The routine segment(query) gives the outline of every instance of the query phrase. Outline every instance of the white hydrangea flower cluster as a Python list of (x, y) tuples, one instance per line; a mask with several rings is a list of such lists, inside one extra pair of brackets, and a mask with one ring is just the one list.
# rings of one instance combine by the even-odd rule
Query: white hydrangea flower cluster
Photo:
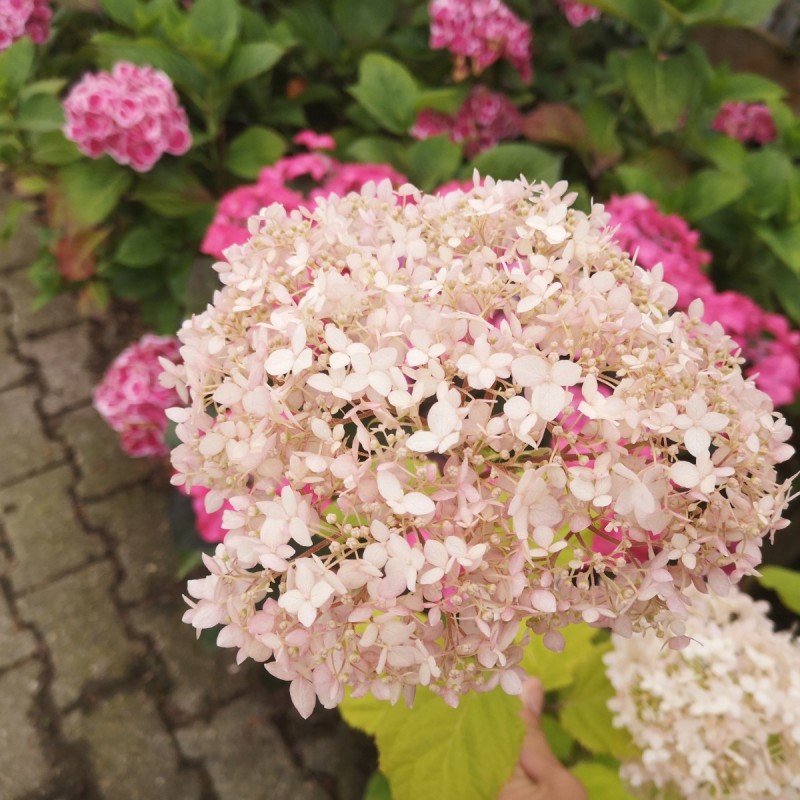
[(766, 615), (768, 605), (736, 590), (726, 597), (693, 593), (694, 606), (686, 623), (686, 633), (693, 639), (684, 650), (663, 652), (663, 641), (650, 630), (644, 636), (627, 639), (614, 637), (614, 649), (605, 656), (608, 674), (617, 695), (608, 703), (615, 716), (614, 724), (628, 729), (641, 752), (641, 759), (624, 763), (620, 773), (636, 795), (653, 800), (678, 797), (705, 800), (733, 798), (737, 800), (800, 799), (800, 644), (787, 633), (776, 633)]
[[(564, 645), (559, 628), (580, 620), (626, 633), (654, 626), (682, 645), (686, 587), (707, 582), (719, 593), (759, 564), (761, 539), (780, 528), (789, 484), (776, 484), (775, 464), (790, 457), (789, 430), (767, 396), (745, 380), (722, 327), (703, 324), (699, 304), (687, 314), (669, 314), (677, 295), (658, 270), (642, 270), (612, 242), (602, 205), (587, 214), (574, 209), (566, 186), (476, 179), (474, 189), (427, 196), (412, 187), (367, 184), (360, 193), (320, 200), (313, 211), (269, 207), (250, 220), (251, 240), (227, 251), (213, 305), (181, 327), (183, 365), (166, 364), (165, 384), (177, 386), (189, 406), (170, 411), (182, 443), (172, 452), (177, 483), (207, 486), (210, 512), (229, 499), (225, 540), (206, 561), (210, 576), (190, 582), (187, 621), (199, 630), (224, 624), (217, 643), (266, 663), (269, 672), (291, 682), (291, 695), (301, 713), (338, 704), (346, 687), (393, 701), (425, 684), (453, 704), (468, 690), (521, 690), (522, 624), (556, 650)], [(593, 552), (593, 539), (612, 545)]]

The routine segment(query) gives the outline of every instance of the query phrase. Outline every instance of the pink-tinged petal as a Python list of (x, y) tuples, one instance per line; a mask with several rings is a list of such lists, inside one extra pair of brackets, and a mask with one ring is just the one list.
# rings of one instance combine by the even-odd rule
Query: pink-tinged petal
[(312, 545), (312, 541), (307, 524), (303, 520), (298, 517), (294, 517), (290, 520), (289, 527), (290, 534), (292, 539), (302, 546), (309, 547)]
[(552, 366), (550, 374), (550, 380), (555, 383), (565, 387), (577, 384), (581, 380), (582, 374), (582, 369), (578, 363), (568, 360), (561, 359)]
[(569, 401), (570, 395), (562, 388), (554, 383), (545, 383), (534, 387), (532, 395), (531, 404), (541, 418), (547, 421), (552, 421), (561, 413)]
[(533, 607), (540, 611), (547, 613), (555, 613), (557, 609), (557, 604), (555, 596), (551, 591), (544, 589), (533, 589), (531, 592), (531, 603)]
[(393, 501), (400, 501), (403, 497), (403, 492), (402, 487), (397, 477), (387, 470), (383, 470), (377, 473), (377, 483), (379, 492), (386, 500)]
[(307, 601), (300, 606), (297, 614), (298, 620), (307, 628), (312, 626), (317, 617), (317, 609), (311, 602)]
[(522, 693), (522, 681), (519, 675), (514, 670), (506, 670), (501, 673), (500, 680), (500, 685), (507, 694), (514, 695), (518, 695)]
[(547, 380), (549, 375), (549, 364), (543, 359), (535, 355), (521, 356), (512, 362), (512, 374), (514, 382), (524, 387), (533, 387)]
[(670, 469), (670, 477), (673, 482), (680, 486), (687, 488), (692, 488), (696, 486), (700, 483), (700, 475), (696, 465), (690, 463), (685, 461), (679, 461), (672, 465)]
[(310, 594), (309, 600), (314, 607), (319, 608), (333, 595), (334, 591), (333, 587), (327, 583), (317, 583), (314, 586)]
[(290, 683), (290, 696), (293, 704), (302, 717), (305, 719), (309, 718), (315, 707), (317, 698), (313, 684), (309, 681), (301, 677), (297, 677)]
[(412, 492), (404, 496), (403, 504), (407, 512), (415, 516), (424, 516), (433, 513), (436, 508), (434, 501), (429, 497), (419, 492)]
[(434, 567), (426, 571), (419, 576), (419, 584), (427, 585), (435, 583), (443, 578), (445, 573), (444, 570), (438, 567)]
[(700, 427), (694, 426), (685, 431), (684, 438), (684, 443), (688, 451), (696, 457), (708, 455), (711, 442), (711, 437), (707, 430)]
[(306, 601), (306, 596), (295, 588), (282, 593), (278, 599), (278, 605), (291, 614), (296, 615), (300, 608)]
[(437, 435), (429, 431), (415, 431), (406, 441), (406, 445), (411, 451), (425, 453), (437, 450), (440, 440)]
[(295, 362), (295, 355), (291, 350), (283, 348), (272, 352), (265, 362), (265, 368), (269, 375), (278, 376), (284, 375), (290, 372)]
[(711, 432), (719, 432), (725, 429), (729, 423), (729, 417), (723, 414), (716, 412), (708, 412), (702, 417), (701, 422), (702, 426), (707, 430)]

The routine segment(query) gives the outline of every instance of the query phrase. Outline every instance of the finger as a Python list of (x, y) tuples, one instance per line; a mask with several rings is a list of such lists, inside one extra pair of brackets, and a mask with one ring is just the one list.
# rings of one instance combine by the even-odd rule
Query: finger
[(534, 782), (548, 782), (554, 774), (564, 768), (552, 752), (545, 735), (541, 728), (541, 714), (544, 697), (543, 687), (539, 681), (533, 678), (528, 678), (525, 682), (522, 695), (523, 707), (521, 714), (526, 730), (520, 754), (519, 765), (525, 774)]

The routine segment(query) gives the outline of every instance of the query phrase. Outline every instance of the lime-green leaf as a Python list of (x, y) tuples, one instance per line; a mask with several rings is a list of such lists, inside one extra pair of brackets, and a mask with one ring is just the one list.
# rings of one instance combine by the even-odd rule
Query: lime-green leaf
[(132, 176), (130, 170), (117, 164), (108, 157), (94, 161), (84, 160), (62, 167), (59, 172), (59, 182), (64, 195), (66, 209), (72, 219), (79, 224), (87, 227), (95, 225), (103, 220), (109, 215), (132, 182)]
[(784, 228), (776, 228), (765, 225), (757, 226), (754, 230), (759, 237), (781, 261), (792, 269), (795, 273), (800, 274), (800, 223)]
[(358, 101), (380, 125), (391, 132), (401, 134), (406, 133), (414, 122), (418, 93), (417, 85), (413, 77), (403, 65), (387, 56), (372, 53), (364, 56), (359, 65), (359, 82), (350, 91)]
[(132, 268), (144, 268), (152, 266), (164, 259), (163, 231), (156, 226), (136, 226), (126, 233), (113, 255), (113, 260), (124, 266)]
[(0, 102), (5, 98), (13, 99), (21, 87), (25, 85), (33, 66), (34, 54), (34, 46), (29, 37), (23, 37), (8, 48), (0, 53)]
[(271, 129), (263, 127), (254, 126), (249, 128), (240, 135), (231, 143), (225, 163), (226, 168), (235, 175), (248, 179), (256, 179), (261, 169), (274, 163), (286, 152), (287, 143), (280, 135)]
[(395, 15), (395, 0), (335, 0), (333, 8), (333, 18), (336, 25), (343, 38), (357, 44), (368, 44), (377, 40), (384, 34), (391, 24)]
[(584, 659), (576, 670), (574, 682), (563, 694), (561, 720), (563, 727), (579, 742), (594, 754), (608, 754), (620, 759), (636, 757), (637, 753), (627, 730), (614, 727), (612, 723), (613, 715), (606, 704), (615, 692), (606, 675), (602, 655), (612, 647), (610, 643), (594, 648), (590, 656)]
[(214, 56), (213, 60), (218, 64), (225, 63), (236, 41), (240, 23), (239, 6), (236, 0), (194, 0), (188, 18), (188, 30), (202, 40), (206, 40), (212, 45)]
[(697, 88), (697, 75), (691, 58), (685, 55), (680, 55), (661, 59), (645, 49), (640, 49), (631, 54), (625, 63), (625, 73), (627, 84), (636, 102), (654, 133), (659, 134), (675, 130), (682, 116), (686, 111)]
[(369, 698), (347, 699), (340, 708), (348, 723), (376, 736), (380, 756), (380, 769), (390, 781), (393, 800), (419, 800), (426, 797), (441, 800), (483, 800), (496, 797), (511, 772), (520, 748), (524, 727), (518, 716), (520, 701), (499, 689), (486, 693), (473, 693), (462, 697), (458, 709), (452, 709), (428, 690), (419, 688), (413, 709)]
[(235, 50), (223, 73), (222, 82), (225, 87), (232, 87), (238, 85), (268, 71), (274, 66), (284, 53), (284, 49), (271, 42), (261, 41), (242, 45)]
[(761, 585), (776, 592), (784, 606), (795, 613), (800, 614), (800, 572), (783, 567), (767, 565), (760, 567), (761, 576), (758, 578)]
[(489, 176), (493, 178), (513, 180), (523, 175), (530, 181), (543, 181), (552, 184), (560, 178), (563, 157), (554, 153), (531, 144), (510, 143), (499, 145), (478, 155), (471, 163), (468, 177), (471, 176), (472, 169), (477, 169), (482, 176)]
[(78, 161), (82, 156), (76, 145), (65, 137), (61, 131), (52, 131), (31, 137), (31, 152), (33, 161), (38, 164), (60, 166)]
[(430, 109), (449, 114), (455, 114), (462, 105), (468, 94), (468, 86), (462, 85), (443, 87), (419, 91), (416, 110)]
[(19, 97), (23, 100), (38, 94), (58, 95), (63, 88), (67, 84), (67, 80), (59, 78), (44, 79), (27, 84), (19, 93)]
[(628, 792), (619, 776), (618, 770), (598, 760), (587, 760), (581, 762), (572, 768), (572, 772), (582, 783), (590, 800), (634, 800), (632, 795)]
[(528, 674), (535, 676), (541, 681), (545, 691), (553, 691), (562, 689), (572, 684), (577, 670), (585, 660), (593, 658), (593, 652), (605, 644), (600, 639), (600, 631), (587, 625), (573, 625), (561, 631), (566, 641), (564, 651), (557, 653), (545, 648), (541, 637), (537, 635), (532, 636), (531, 642), (525, 649), (521, 665)]
[(679, 190), (678, 197), (674, 204), (679, 211), (689, 222), (696, 223), (713, 213), (733, 203), (743, 195), (748, 186), (748, 179), (742, 175), (722, 172), (710, 169), (697, 172), (686, 185)]
[(744, 163), (744, 172), (751, 184), (746, 198), (746, 208), (751, 215), (759, 219), (768, 219), (781, 214), (787, 209), (790, 195), (790, 181), (794, 168), (792, 162), (785, 154), (773, 149), (765, 149), (748, 155)]
[(58, 131), (64, 126), (65, 120), (63, 109), (59, 99), (49, 94), (34, 94), (20, 104), (17, 121), (21, 129), (33, 132), (39, 132)]
[(407, 151), (408, 174), (412, 182), (424, 191), (429, 192), (453, 178), (461, 162), (462, 152), (461, 145), (454, 143), (446, 136), (438, 136), (414, 143)]
[(137, 20), (136, 12), (137, 4), (136, 0), (101, 0), (101, 8), (112, 20), (118, 24), (131, 30), (136, 30)]
[(730, 73), (718, 75), (710, 83), (708, 89), (709, 101), (714, 105), (724, 102), (742, 101), (747, 102), (764, 101), (770, 99), (779, 99), (785, 95), (785, 90), (782, 86), (759, 75), (748, 73)]

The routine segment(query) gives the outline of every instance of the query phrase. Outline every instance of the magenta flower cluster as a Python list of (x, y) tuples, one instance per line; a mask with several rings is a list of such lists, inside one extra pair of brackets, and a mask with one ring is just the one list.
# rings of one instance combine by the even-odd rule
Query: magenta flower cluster
[(160, 385), (159, 378), (164, 362), (178, 363), (180, 359), (178, 341), (173, 337), (164, 337), (147, 334), (126, 349), (115, 359), (94, 391), (94, 407), (106, 421), (120, 436), (121, 447), (125, 453), (133, 457), (164, 456), (170, 452), (164, 441), (167, 422), (164, 410), (179, 401), (177, 393)]
[(75, 142), (85, 155), (96, 159), (107, 153), (117, 162), (141, 172), (149, 171), (165, 152), (174, 155), (182, 155), (190, 148), (192, 141), (186, 113), (180, 103), (171, 81), (166, 74), (149, 66), (140, 67), (127, 62), (118, 62), (110, 73), (87, 74), (71, 91), (64, 104), (67, 123), (64, 130), (66, 137)]
[(557, 4), (571, 26), (575, 27), (579, 27), (589, 21), (597, 20), (601, 15), (600, 10), (577, 0), (556, 0)]
[(532, 78), (532, 34), (530, 26), (522, 20), (500, 0), (432, 0), (429, 6), (430, 24), (430, 46), (434, 49), (447, 48), (456, 59), (455, 76), (461, 80), (471, 72), (478, 74), (500, 59), (507, 59), (526, 82)]
[[(305, 206), (313, 209), (318, 199), (334, 195), (342, 197), (352, 191), (359, 191), (370, 180), (376, 183), (388, 178), (394, 186), (401, 186), (407, 179), (387, 164), (343, 163), (321, 152), (309, 152), (286, 157), (261, 171), (255, 184), (237, 187), (221, 198), (214, 218), (206, 233), (200, 251), (220, 259), (229, 246), (246, 242), (252, 235), (247, 226), (248, 219), (273, 203), (279, 203), (288, 211)], [(315, 148), (333, 149), (335, 142), (328, 136), (304, 130), (294, 138), (296, 143)], [(310, 180), (317, 185), (306, 195), (289, 185), (299, 179)]]
[(636, 255), (636, 262), (650, 270), (661, 262), (665, 280), (674, 285), (678, 292), (678, 308), (685, 311), (694, 299), (701, 298), (704, 304), (704, 320), (709, 323), (718, 322), (741, 348), (741, 354), (746, 360), (745, 375), (754, 376), (757, 385), (778, 405), (791, 403), (800, 390), (800, 332), (791, 330), (787, 319), (779, 314), (766, 312), (749, 297), (734, 291), (718, 292), (703, 269), (710, 261), (710, 254), (699, 247), (699, 233), (691, 229), (680, 216), (662, 214), (655, 202), (638, 193), (620, 197), (613, 197), (606, 205), (612, 224), (618, 226), (615, 238), (623, 249)]
[(712, 124), (714, 130), (745, 143), (752, 142), (763, 144), (773, 141), (777, 135), (776, 127), (769, 108), (763, 103), (731, 102), (724, 104), (715, 118)]
[(36, 44), (44, 43), (49, 35), (52, 12), (47, 0), (0, 0), (0, 51), (7, 49), (16, 41), (26, 35)]
[(410, 132), (412, 137), (418, 139), (426, 139), (432, 136), (446, 134), (455, 142), (463, 142), (466, 155), (472, 157), (504, 140), (515, 138), (520, 134), (522, 126), (522, 118), (520, 113), (507, 97), (480, 85), (474, 87), (465, 101), (454, 116), (430, 109), (422, 110)]

